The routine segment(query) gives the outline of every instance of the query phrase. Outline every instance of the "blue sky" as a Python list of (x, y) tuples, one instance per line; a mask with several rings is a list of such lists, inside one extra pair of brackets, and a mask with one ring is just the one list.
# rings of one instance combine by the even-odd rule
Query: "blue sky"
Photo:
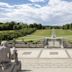
[(32, 23), (36, 22), (37, 23), (42, 23), (44, 25), (62, 25), (67, 23), (71, 23), (72, 21), (72, 0), (0, 0), (0, 21), (3, 22), (11, 21), (24, 22), (29, 24)]
[(29, 3), (31, 1), (25, 0), (0, 0), (0, 2), (3, 2), (11, 4), (18, 4)]
[(40, 4), (47, 3), (49, 1), (47, 0), (43, 1), (45, 2), (38, 2), (40, 1), (34, 2), (33, 2), (29, 0), (0, 0), (0, 2), (3, 2), (8, 3), (13, 5), (14, 4), (21, 4), (32, 3), (36, 3)]

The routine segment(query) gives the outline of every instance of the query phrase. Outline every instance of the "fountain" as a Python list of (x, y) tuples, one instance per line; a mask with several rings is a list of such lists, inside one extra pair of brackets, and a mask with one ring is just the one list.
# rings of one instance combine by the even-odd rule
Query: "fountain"
[(52, 32), (51, 37), (47, 38), (47, 36), (44, 40), (45, 49), (46, 48), (64, 48), (63, 45), (63, 38), (61, 37), (57, 37), (54, 29), (52, 29)]

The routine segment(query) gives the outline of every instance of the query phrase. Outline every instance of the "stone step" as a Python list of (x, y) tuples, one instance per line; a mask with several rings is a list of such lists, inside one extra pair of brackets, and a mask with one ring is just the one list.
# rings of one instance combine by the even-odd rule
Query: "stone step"
[(20, 72), (33, 72), (30, 70), (20, 70), (22, 71), (17, 71)]

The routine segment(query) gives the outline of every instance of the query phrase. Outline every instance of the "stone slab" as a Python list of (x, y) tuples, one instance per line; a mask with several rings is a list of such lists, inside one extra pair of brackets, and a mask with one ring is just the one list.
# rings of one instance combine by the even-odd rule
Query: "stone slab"
[(65, 50), (63, 49), (46, 49), (45, 51), (44, 49), (40, 57), (41, 58), (68, 58), (68, 56)]
[(18, 50), (18, 58), (37, 58), (41, 50), (39, 49), (23, 49), (25, 50), (22, 49), (20, 50)]

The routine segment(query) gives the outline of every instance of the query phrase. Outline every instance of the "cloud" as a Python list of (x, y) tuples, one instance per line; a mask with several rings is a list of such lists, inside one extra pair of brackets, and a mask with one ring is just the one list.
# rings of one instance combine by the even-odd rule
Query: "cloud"
[(72, 2), (70, 2), (59, 0), (49, 0), (48, 5), (44, 6), (41, 7), (40, 5), (36, 4), (35, 5), (31, 4), (26, 4), (16, 5), (12, 5), (12, 6), (6, 3), (4, 3), (0, 2), (0, 21), (4, 21), (2, 22), (7, 21), (20, 21), (28, 23), (34, 23), (32, 22), (41, 23), (45, 25), (49, 25), (47, 24), (54, 25), (58, 25), (56, 24), (61, 25), (63, 25), (61, 24), (72, 22)]
[(35, 2), (44, 2), (46, 0), (30, 0), (28, 1)]
[(61, 1), (62, 0), (49, 0), (49, 5), (58, 5)]

